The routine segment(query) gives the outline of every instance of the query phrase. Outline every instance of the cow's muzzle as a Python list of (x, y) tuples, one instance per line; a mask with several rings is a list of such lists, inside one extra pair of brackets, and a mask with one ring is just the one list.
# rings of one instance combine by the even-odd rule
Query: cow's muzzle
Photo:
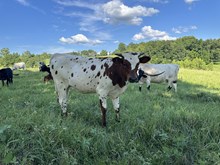
[(138, 78), (129, 78), (129, 82), (132, 83), (137, 83), (138, 82)]

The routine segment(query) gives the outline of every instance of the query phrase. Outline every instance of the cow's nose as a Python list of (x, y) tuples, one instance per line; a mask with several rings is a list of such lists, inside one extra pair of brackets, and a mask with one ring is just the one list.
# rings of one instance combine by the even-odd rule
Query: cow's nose
[(138, 82), (138, 78), (129, 78), (129, 82), (132, 83), (137, 83)]

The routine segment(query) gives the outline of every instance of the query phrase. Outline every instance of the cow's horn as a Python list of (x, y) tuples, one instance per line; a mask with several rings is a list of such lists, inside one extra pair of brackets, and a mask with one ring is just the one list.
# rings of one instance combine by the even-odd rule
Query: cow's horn
[(114, 53), (114, 57), (118, 57), (119, 58), (124, 59), (124, 56), (120, 53)]
[(148, 75), (149, 76), (158, 76), (164, 73), (165, 71), (162, 72), (157, 74), (149, 74), (145, 72), (144, 74)]
[(139, 58), (144, 56), (146, 54), (143, 52), (141, 52), (138, 57), (139, 57)]
[(110, 55), (100, 56), (96, 56), (96, 58), (113, 58), (117, 57), (121, 58), (121, 56), (114, 54), (115, 55)]

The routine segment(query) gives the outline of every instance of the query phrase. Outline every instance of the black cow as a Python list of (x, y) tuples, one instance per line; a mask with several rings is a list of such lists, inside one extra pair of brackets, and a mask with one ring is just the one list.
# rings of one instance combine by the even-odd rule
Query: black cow
[(44, 64), (40, 66), (39, 69), (41, 72), (49, 72), (47, 73), (51, 74), (49, 66), (47, 66)]
[(44, 77), (44, 81), (46, 84), (49, 80), (53, 80), (53, 78), (50, 71), (50, 67), (45, 65), (43, 62), (40, 62), (40, 65), (39, 70), (42, 72), (48, 72), (49, 74), (48, 75)]
[(4, 82), (6, 79), (6, 83), (8, 87), (9, 83), (13, 83), (13, 73), (11, 69), (9, 68), (4, 68), (0, 70), (0, 80), (2, 80), (2, 84), (4, 87)]

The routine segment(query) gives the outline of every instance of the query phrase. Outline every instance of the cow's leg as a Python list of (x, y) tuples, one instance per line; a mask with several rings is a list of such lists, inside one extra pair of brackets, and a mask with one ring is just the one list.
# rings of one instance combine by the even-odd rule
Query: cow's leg
[(139, 81), (139, 90), (141, 93), (143, 82)]
[(59, 97), (58, 92), (57, 83), (54, 82), (56, 94), (57, 96), (57, 101), (59, 104)]
[(172, 88), (172, 81), (168, 79), (166, 80), (168, 83), (167, 91), (170, 91)]
[(173, 81), (173, 83), (174, 91), (177, 92), (177, 80)]
[(68, 86), (60, 85), (56, 87), (58, 87), (58, 93), (59, 103), (61, 107), (62, 112), (61, 113), (62, 116), (67, 116), (67, 106), (68, 92), (69, 88)]
[(2, 86), (4, 86), (4, 80), (2, 80)]
[(114, 99), (112, 99), (112, 103), (116, 114), (116, 121), (120, 122), (120, 115), (119, 111), (120, 113), (119, 105), (120, 107), (119, 102), (119, 97), (118, 97)]
[(150, 91), (150, 80), (147, 79), (146, 82), (148, 91), (149, 89)]
[(100, 95), (99, 100), (100, 98), (100, 104), (102, 116), (102, 126), (105, 127), (106, 127), (106, 119), (107, 105), (107, 98), (105, 97), (101, 97)]
[(9, 86), (10, 79), (8, 77), (6, 81), (7, 86)]
[(13, 83), (13, 78), (10, 78), (10, 83), (14, 84)]

